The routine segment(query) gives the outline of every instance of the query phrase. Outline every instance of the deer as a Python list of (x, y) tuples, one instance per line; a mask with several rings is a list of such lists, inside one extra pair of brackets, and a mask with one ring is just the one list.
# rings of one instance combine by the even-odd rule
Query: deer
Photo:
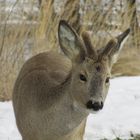
[(123, 44), (127, 37), (130, 31), (129, 27), (122, 33), (115, 37), (111, 39), (100, 49), (95, 49), (92, 42), (90, 34), (86, 31), (83, 31), (80, 35), (75, 31), (73, 27), (68, 24), (65, 20), (60, 20), (58, 27), (58, 38), (61, 52), (57, 52), (52, 50), (48, 52), (44, 52), (40, 53), (26, 61), (20, 71), (15, 83), (12, 96), (14, 112), (18, 129), (22, 137), (22, 140), (83, 140), (85, 131), (86, 122), (87, 118), (90, 113), (96, 114), (98, 112), (103, 109), (103, 108), (110, 84), (111, 70), (114, 63), (116, 62)]

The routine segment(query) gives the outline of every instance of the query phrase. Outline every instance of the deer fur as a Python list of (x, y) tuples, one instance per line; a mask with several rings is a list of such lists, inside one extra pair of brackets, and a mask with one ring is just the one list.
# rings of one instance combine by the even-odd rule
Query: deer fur
[(106, 96), (108, 92), (110, 74), (112, 65), (114, 61), (114, 56), (118, 55), (120, 51), (120, 46), (124, 38), (129, 34), (129, 28), (120, 35), (109, 41), (109, 43), (99, 50), (95, 50), (91, 42), (89, 34), (86, 32), (82, 32), (82, 38), (78, 35), (72, 27), (65, 21), (61, 20), (59, 24), (58, 31), (58, 36), (61, 49), (64, 55), (53, 51), (41, 53), (33, 57), (26, 62), (23, 66), (16, 80), (13, 92), (13, 104), (16, 120), (17, 126), (21, 135), (23, 140), (83, 140), (84, 135), (87, 116), (91, 113), (95, 113), (102, 109)]

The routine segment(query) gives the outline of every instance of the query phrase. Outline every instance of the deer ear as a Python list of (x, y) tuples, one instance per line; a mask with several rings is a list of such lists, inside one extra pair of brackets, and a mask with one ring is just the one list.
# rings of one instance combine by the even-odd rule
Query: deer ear
[(85, 53), (84, 46), (80, 38), (76, 32), (74, 30), (66, 21), (62, 20), (61, 20), (59, 24), (58, 33), (59, 43), (62, 50), (66, 56), (70, 59), (71, 59), (72, 62), (81, 62), (85, 57)]
[(121, 49), (122, 49), (124, 42), (125, 42), (130, 31), (130, 29), (125, 30), (122, 34), (121, 34), (114, 39), (110, 40), (104, 49), (103, 48), (102, 56), (108, 56), (111, 64), (115, 63), (116, 62)]

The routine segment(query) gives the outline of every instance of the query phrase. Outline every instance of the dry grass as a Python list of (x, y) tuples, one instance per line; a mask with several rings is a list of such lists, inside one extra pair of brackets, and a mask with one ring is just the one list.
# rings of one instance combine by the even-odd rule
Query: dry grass
[[(58, 23), (61, 18), (69, 20), (74, 23), (78, 17), (73, 14), (74, 12), (67, 14), (67, 9), (72, 9), (67, 7), (66, 9), (64, 5), (62, 9), (59, 13), (55, 13), (52, 6), (53, 0), (44, 1), (44, 0), (41, 7), (40, 11), (32, 15), (23, 11), (23, 17), (25, 16), (27, 18), (21, 18), (20, 23), (15, 23), (11, 24), (7, 22), (11, 19), (13, 14), (13, 9), (7, 16), (0, 12), (0, 19), (3, 23), (0, 23), (0, 100), (7, 100), (11, 99), (12, 91), (15, 79), (21, 67), (26, 60), (30, 57), (40, 52), (46, 51), (52, 49), (56, 49), (58, 52), (57, 29)], [(125, 4), (121, 5), (121, 0), (120, 1), (120, 9), (116, 7), (118, 7), (118, 1), (114, 0), (106, 6), (102, 6), (102, 0), (95, 0), (95, 2), (90, 0), (86, 0), (88, 1), (82, 5), (78, 5), (83, 12), (82, 16), (80, 17), (78, 25), (81, 23), (81, 30), (87, 29), (93, 32), (93, 42), (95, 47), (103, 46), (105, 41), (110, 37), (112, 37), (112, 33), (116, 34), (120, 31), (122, 31), (130, 25), (130, 17), (127, 17), (127, 14), (124, 14)], [(129, 43), (125, 44), (125, 47), (123, 51), (117, 64), (113, 68), (113, 72), (112, 70), (114, 76), (127, 75), (140, 75), (140, 57), (139, 55), (140, 51), (139, 49), (140, 47), (138, 43), (136, 48), (133, 44), (131, 37)], [(34, 6), (35, 0), (30, 0), (30, 4)], [(73, 3), (68, 3), (67, 2), (68, 6), (74, 7)], [(140, 40), (139, 36), (138, 34), (136, 40)], [(13, 7), (14, 8), (19, 1), (17, 1)], [(114, 17), (113, 13), (114, 9), (116, 11)], [(79, 3), (74, 1), (74, 4)], [(31, 5), (31, 12), (33, 7)], [(30, 20), (32, 22), (26, 22)]]
[[(6, 15), (3, 15), (3, 19), (0, 20), (2, 21), (0, 24), (0, 100), (7, 100), (11, 99), (12, 91), (15, 79), (19, 70), (24, 62), (25, 62), (26, 56), (27, 48), (29, 44), (29, 41), (34, 39), (34, 31), (37, 25), (36, 26), (33, 24), (28, 24), (25, 19), (19, 22), (21, 23), (16, 22), (12, 22), (15, 20), (9, 20), (14, 8), (18, 2), (18, 0), (12, 7), (10, 12)], [(33, 44), (31, 44), (31, 47), (33, 47)], [(30, 53), (31, 56), (32, 52), (32, 50)]]
[(136, 76), (140, 75), (140, 57), (139, 52), (140, 54), (140, 49), (130, 48), (129, 49), (127, 45), (126, 48), (127, 49), (124, 49), (120, 56), (119, 60), (117, 62), (114, 66), (112, 70), (112, 73), (113, 77), (118, 76)]

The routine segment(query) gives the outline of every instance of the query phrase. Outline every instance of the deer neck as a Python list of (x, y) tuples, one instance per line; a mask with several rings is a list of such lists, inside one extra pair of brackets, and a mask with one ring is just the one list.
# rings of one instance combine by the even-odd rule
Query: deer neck
[[(61, 115), (63, 114), (64, 119), (66, 122), (64, 123), (68, 125), (66, 126), (69, 127), (71, 129), (73, 129), (79, 126), (83, 121), (84, 120), (87, 118), (88, 114), (89, 113), (85, 110), (87, 109), (80, 108), (78, 104), (74, 100), (71, 95), (71, 86), (70, 88), (71, 82), (71, 74), (69, 74), (69, 75), (66, 79), (62, 86), (60, 87), (63, 87), (62, 92), (63, 90), (63, 94), (61, 98), (60, 97), (59, 105), (58, 105), (61, 111), (59, 113), (61, 112), (62, 113)], [(60, 116), (59, 118), (61, 118)], [(62, 120), (61, 121), (62, 123)]]

